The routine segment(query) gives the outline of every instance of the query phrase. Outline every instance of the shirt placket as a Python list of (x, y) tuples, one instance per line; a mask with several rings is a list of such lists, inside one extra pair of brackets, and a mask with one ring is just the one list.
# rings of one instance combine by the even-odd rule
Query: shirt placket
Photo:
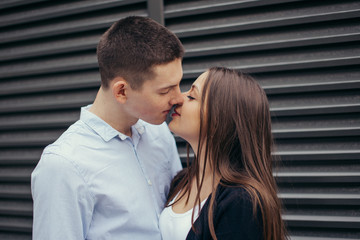
[(157, 204), (154, 188), (153, 184), (146, 170), (145, 166), (143, 162), (139, 156), (138, 157), (137, 147), (139, 140), (139, 136), (137, 135), (133, 137), (133, 140), (129, 139), (131, 138), (128, 139), (131, 144), (133, 151), (141, 170), (153, 200), (153, 204), (154, 208), (157, 218), (159, 218), (160, 214)]

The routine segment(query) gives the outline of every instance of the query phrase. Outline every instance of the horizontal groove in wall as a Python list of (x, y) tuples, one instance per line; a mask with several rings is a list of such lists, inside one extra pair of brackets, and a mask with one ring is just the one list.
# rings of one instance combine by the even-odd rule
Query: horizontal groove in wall
[(350, 136), (356, 136), (360, 135), (360, 127), (345, 127), (341, 128), (331, 128), (303, 129), (299, 129), (293, 130), (295, 129), (285, 130), (274, 130), (273, 132), (273, 136), (277, 139), (297, 138), (312, 137), (329, 137)]
[[(259, 29), (266, 28), (279, 27), (309, 23), (311, 23), (349, 19), (359, 17), (360, 13), (360, 6), (355, 2), (346, 4), (337, 3), (332, 6), (313, 6), (315, 5), (300, 7), (294, 5), (295, 9), (291, 9), (291, 4), (288, 10), (281, 9), (277, 11), (270, 8), (265, 8), (261, 10), (243, 12), (229, 11), (226, 18), (222, 15), (217, 15), (209, 14), (209, 15), (190, 22), (177, 20), (166, 19), (167, 26), (181, 38), (213, 34), (217, 34), (229, 32)], [(334, 5), (338, 5), (340, 9), (334, 10)]]
[[(352, 163), (360, 160), (360, 150), (348, 149), (350, 150), (316, 150), (308, 151), (304, 150), (292, 151), (274, 151), (272, 155), (274, 156), (274, 163), (276, 163), (276, 166), (282, 168), (285, 163), (290, 164), (301, 164), (305, 165), (306, 164), (310, 166), (314, 165), (314, 161), (318, 164), (330, 164), (333, 162), (344, 164), (348, 162)], [(186, 163), (187, 157), (186, 149), (180, 146), (178, 146), (179, 151), (179, 155), (181, 159), (181, 162)], [(194, 159), (194, 154), (190, 152), (190, 160)]]
[(243, 1), (221, 0), (211, 0), (209, 1), (204, 1), (184, 2), (173, 4), (172, 1), (165, 1), (164, 12), (165, 18), (169, 18), (189, 16), (194, 14), (196, 15), (200, 14), (217, 12), (229, 10), (246, 8), (253, 7), (265, 6), (282, 3), (286, 3), (300, 1), (298, 0), (273, 0), (261, 1), (247, 0)]
[(13, 77), (28, 76), (37, 74), (62, 73), (60, 72), (76, 71), (88, 69), (98, 69), (97, 59), (95, 51), (91, 53), (84, 53), (80, 55), (74, 55), (63, 57), (56, 57), (40, 59), (25, 61), (26, 62), (4, 64), (0, 65), (0, 74), (2, 74), (1, 78), (8, 78)]
[(40, 146), (45, 147), (49, 143), (54, 142), (67, 128), (63, 128), (61, 129), (53, 129), (43, 130), (35, 131), (37, 130), (24, 131), (20, 131), (14, 132), (16, 131), (2, 132), (0, 134), (0, 147), (38, 147)]
[(48, 74), (41, 76), (28, 76), (20, 78), (7, 79), (0, 82), (0, 96), (15, 95), (20, 94), (49, 92), (54, 91), (72, 90), (99, 87), (101, 82), (99, 73), (97, 69), (96, 70), (91, 70), (72, 72), (66, 72), (62, 74)]
[(38, 40), (39, 41), (25, 42), (21, 45), (9, 46), (5, 45), (4, 47), (0, 48), (0, 61), (4, 61), (29, 58), (43, 56), (49, 56), (58, 54), (71, 53), (87, 50), (92, 50), (94, 52), (98, 42), (100, 38), (104, 31), (96, 31), (94, 34), (93, 32), (80, 34), (79, 36), (72, 36), (74, 35), (59, 37), (54, 39), (50, 39), (44, 43), (44, 39)]
[(350, 136), (344, 137), (336, 137), (314, 138), (282, 139), (275, 139), (276, 148), (276, 152), (294, 152), (294, 153), (302, 151), (307, 152), (312, 152), (343, 151), (354, 151), (354, 150), (358, 151), (360, 148), (360, 143), (357, 136), (354, 137)]
[(9, 183), (1, 182), (0, 185), (0, 199), (14, 199), (27, 200), (31, 200), (31, 193), (30, 186), (30, 182), (22, 183), (15, 183), (17, 184), (11, 183), (13, 184)]
[[(28, 24), (34, 21), (46, 20), (58, 17), (63, 17), (81, 13), (87, 13), (95, 10), (99, 10), (127, 5), (141, 2), (145, 2), (145, 0), (121, 0), (123, 1), (115, 0), (93, 0), (89, 1), (85, 1), (66, 3), (57, 2), (53, 5), (42, 7), (41, 6), (34, 9), (27, 9), (23, 11), (9, 14), (4, 14), (0, 16), (0, 27), (9, 26), (24, 23)], [(0, 6), (0, 8), (4, 6)], [(31, 2), (34, 3), (34, 1)]]
[[(284, 161), (303, 162), (322, 161), (326, 162), (331, 161), (345, 161), (360, 160), (360, 150), (317, 150), (309, 151), (303, 150), (305, 151), (276, 151), (272, 153), (276, 157), (273, 161)], [(186, 162), (186, 150), (184, 150), (178, 145), (180, 157)], [(193, 154), (189, 156), (193, 158)]]
[(4, 165), (8, 166), (17, 165), (17, 162), (21, 163), (22, 162), (31, 164), (36, 163), (40, 156), (43, 150), (43, 148), (26, 148), (16, 147), (18, 148), (1, 149), (0, 161), (0, 165)]
[(332, 206), (336, 205), (340, 206), (349, 205), (360, 206), (360, 194), (354, 194), (342, 193), (334, 194), (336, 193), (331, 194), (317, 193), (304, 193), (298, 192), (300, 193), (281, 193), (278, 195), (281, 199), (284, 204), (294, 204), (298, 206), (303, 205), (330, 205)]
[(0, 231), (6, 231), (27, 232), (31, 232), (32, 228), (32, 219), (30, 218), (9, 217), (5, 216), (0, 216)]
[(2, 167), (2, 169), (0, 171), (0, 181), (3, 183), (7, 182), (11, 183), (26, 182), (30, 181), (30, 177), (31, 173), (33, 170), (33, 166), (19, 166), (15, 167)]
[(40, 2), (48, 1), (46, 0), (31, 0), (31, 2), (30, 2), (27, 0), (5, 0), (0, 2), (0, 9), (3, 9), (16, 7), (23, 6)]
[(70, 34), (78, 34), (79, 32), (83, 32), (96, 30), (103, 29), (104, 31), (109, 27), (116, 21), (127, 16), (132, 15), (146, 16), (147, 15), (145, 11), (141, 9), (137, 10), (129, 11), (129, 9), (124, 8), (122, 13), (118, 12), (112, 13), (107, 13), (104, 11), (103, 15), (97, 16), (83, 16), (83, 18), (77, 19), (68, 18), (57, 20), (59, 22), (44, 23), (38, 24), (40, 25), (18, 27), (8, 31), (4, 32), (0, 32), (0, 44), (7, 43), (13, 43), (18, 41), (22, 41), (42, 38), (47, 37), (53, 37), (61, 35)]
[(86, 105), (91, 104), (97, 93), (97, 89), (92, 89), (88, 90), (79, 91), (75, 93), (70, 91), (56, 94), (46, 94), (34, 96), (19, 96), (15, 98), (8, 98), (0, 100), (0, 113), (16, 113), (32, 111), (36, 111), (70, 109), (79, 108)]
[(30, 183), (30, 174), (17, 174), (13, 173), (15, 174), (0, 175), (0, 182), (5, 183)]
[(278, 49), (309, 46), (315, 45), (330, 44), (348, 42), (354, 42), (360, 40), (360, 34), (356, 33), (353, 34), (344, 35), (328, 36), (323, 36), (318, 38), (314, 37), (306, 39), (288, 39), (285, 41), (280, 40), (276, 41), (268, 42), (264, 42), (248, 44), (244, 44), (228, 45), (222, 46), (216, 45), (209, 47), (196, 48), (187, 50), (184, 57), (195, 57), (213, 55), (217, 55), (229, 53), (235, 53), (264, 50), (273, 49)]
[(252, 73), (265, 72), (271, 73), (271, 72), (295, 70), (311, 69), (336, 67), (356, 65), (360, 65), (360, 59), (358, 50), (358, 46), (341, 46), (343, 47), (332, 48), (328, 47), (291, 50), (284, 52), (285, 51), (265, 52), (259, 52), (237, 55), (224, 55), (216, 57), (209, 57), (206, 59), (185, 59), (183, 64), (184, 68), (184, 76), (188, 78), (192, 77), (196, 77), (211, 66), (225, 66)]
[(344, 160), (342, 161), (351, 160), (360, 160), (360, 149), (356, 149), (358, 150), (321, 150), (305, 151), (307, 150), (301, 151), (277, 151), (273, 154), (281, 159), (281, 160), (286, 161), (325, 161), (325, 162), (329, 161), (333, 161)]
[(333, 44), (347, 42), (358, 41), (359, 37), (359, 26), (352, 20), (337, 22), (339, 21), (315, 24), (314, 23), (297, 26), (297, 28), (289, 27), (274, 28), (266, 31), (262, 30), (256, 30), (252, 29), (248, 31), (232, 32), (215, 35), (187, 38), (182, 38), (186, 51), (186, 57), (194, 57), (210, 55), (216, 55), (228, 53), (245, 52), (272, 49), (279, 49), (317, 45)]
[(326, 91), (348, 89), (347, 85), (349, 84), (354, 89), (359, 89), (360, 72), (360, 68), (359, 64), (354, 66), (348, 66), (332, 68), (321, 68), (279, 72), (271, 73), (263, 73), (255, 74), (255, 78), (265, 90), (268, 95), (297, 92)]
[[(360, 66), (353, 66), (353, 69), (346, 66), (342, 69), (341, 67), (333, 68), (324, 68), (308, 69), (291, 71), (269, 72), (264, 72), (253, 74), (253, 76), (266, 92), (268, 96), (279, 94), (299, 93), (332, 91), (337, 90), (360, 89), (360, 71), (358, 70)], [(184, 79), (181, 84), (181, 91), (187, 91), (190, 89), (193, 79)]]
[(319, 106), (321, 105), (316, 106), (306, 107), (274, 107), (270, 109), (273, 117), (276, 116), (280, 117), (281, 116), (294, 116), (313, 115), (326, 114), (347, 113), (352, 113), (359, 112), (360, 110), (360, 102), (359, 104), (355, 103), (350, 103), (348, 104), (337, 104), (325, 106)]
[(359, 228), (360, 226), (360, 217), (344, 216), (317, 216), (295, 215), (288, 215), (284, 214), (283, 218), (287, 223), (290, 226), (297, 226), (313, 228), (317, 227), (332, 228)]
[(323, 83), (315, 84), (317, 83), (309, 84), (303, 84), (295, 85), (297, 84), (289, 85), (271, 86), (267, 87), (263, 87), (263, 88), (268, 95), (275, 94), (289, 93), (310, 92), (324, 91), (339, 90), (356, 89), (360, 89), (360, 80), (348, 80), (350, 81), (333, 82)]
[(33, 129), (45, 129), (57, 127), (62, 128), (66, 127), (73, 123), (79, 119), (80, 112), (77, 108), (75, 111), (71, 111), (49, 112), (35, 113), (17, 114), (13, 116), (10, 115), (0, 116), (0, 130), (4, 130), (4, 131), (8, 130)]
[(33, 208), (32, 201), (8, 201), (10, 200), (5, 201), (0, 199), (0, 217), (1, 215), (18, 216), (32, 216), (32, 215)]
[(283, 182), (290, 183), (314, 183), (312, 182), (319, 183), (354, 183), (352, 182), (360, 183), (360, 173), (356, 172), (332, 172), (328, 173), (318, 172), (291, 172), (287, 173), (277, 173), (275, 176), (277, 182), (279, 183)]

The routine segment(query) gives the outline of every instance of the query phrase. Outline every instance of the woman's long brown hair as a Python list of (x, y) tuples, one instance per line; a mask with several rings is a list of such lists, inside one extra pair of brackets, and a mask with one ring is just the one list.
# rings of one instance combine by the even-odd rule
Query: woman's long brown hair
[[(275, 180), (272, 174), (272, 158), (271, 153), (273, 145), (273, 140), (271, 130), (271, 119), (268, 100), (264, 91), (252, 77), (232, 69), (220, 67), (214, 67), (209, 69), (202, 91), (200, 117), (200, 134), (197, 155), (177, 185), (170, 193), (167, 204), (181, 190), (182, 194), (175, 203), (191, 191), (191, 182), (195, 179), (199, 191), (194, 206), (200, 206), (200, 191), (202, 187), (206, 165), (212, 170), (213, 177), (220, 176), (220, 183), (213, 182), (213, 188), (210, 200), (208, 216), (209, 228), (213, 239), (217, 239), (214, 227), (213, 218), (216, 190), (218, 184), (228, 186), (232, 185), (242, 186), (252, 197), (254, 215), (259, 208), (262, 216), (264, 240), (283, 240), (287, 238), (284, 224), (281, 215), (281, 203), (277, 196), (277, 188)], [(202, 174), (199, 173), (200, 169), (199, 162), (201, 152), (204, 152), (205, 166)], [(192, 221), (192, 227), (195, 231), (193, 224), (194, 215)]]

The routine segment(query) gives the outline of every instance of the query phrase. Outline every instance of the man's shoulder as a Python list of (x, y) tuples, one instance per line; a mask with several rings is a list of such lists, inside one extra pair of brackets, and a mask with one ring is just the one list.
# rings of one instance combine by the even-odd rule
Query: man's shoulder
[(43, 155), (49, 153), (57, 154), (61, 156), (65, 156), (69, 149), (74, 149), (78, 147), (80, 145), (85, 143), (87, 139), (92, 137), (94, 136), (93, 132), (81, 121), (79, 120), (74, 123), (68, 127), (68, 129), (63, 132), (54, 142), (48, 145), (44, 148)]
[[(83, 122), (80, 120), (73, 124), (66, 130), (61, 135), (56, 141), (46, 146), (43, 151), (40, 158), (39, 163), (38, 171), (40, 171), (39, 169), (51, 169), (54, 171), (62, 171), (59, 169), (71, 169), (79, 174), (91, 174), (91, 172), (87, 166), (92, 157), (95, 158), (93, 153), (98, 151), (94, 148), (101, 148), (104, 141), (90, 128)], [(99, 166), (97, 165), (91, 170), (96, 171)]]

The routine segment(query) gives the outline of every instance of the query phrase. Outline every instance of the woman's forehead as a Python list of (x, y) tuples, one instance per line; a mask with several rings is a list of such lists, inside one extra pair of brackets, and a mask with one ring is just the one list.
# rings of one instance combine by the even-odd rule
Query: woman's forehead
[(200, 93), (200, 89), (201, 90), (206, 78), (207, 78), (208, 73), (207, 71), (203, 73), (194, 81), (193, 86), (198, 88), (198, 89)]

